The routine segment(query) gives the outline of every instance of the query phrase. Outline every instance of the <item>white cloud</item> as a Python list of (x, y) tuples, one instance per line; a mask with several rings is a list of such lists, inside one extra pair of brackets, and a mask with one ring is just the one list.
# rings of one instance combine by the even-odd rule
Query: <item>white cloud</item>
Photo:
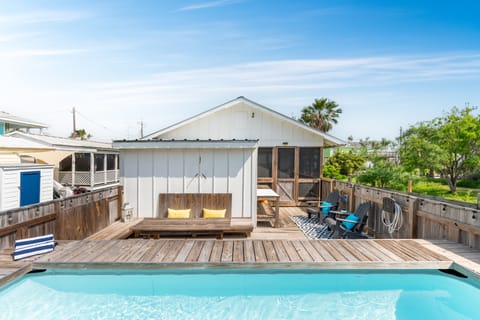
[(178, 91), (205, 90), (212, 92), (218, 92), (227, 91), (234, 87), (243, 91), (258, 92), (281, 90), (296, 90), (322, 88), (372, 87), (389, 85), (397, 83), (416, 82), (471, 77), (477, 77), (480, 73), (480, 55), (467, 55), (404, 57), (399, 56), (385, 57), (374, 57), (347, 59), (288, 60), (257, 62), (232, 65), (209, 68), (159, 73), (152, 76), (149, 80), (106, 83), (96, 85), (103, 95), (138, 95), (155, 92), (178, 90)]
[[(457, 80), (471, 79), (478, 81), (480, 73), (480, 54), (446, 54), (427, 56), (393, 56), (338, 59), (286, 60), (255, 62), (142, 75), (117, 81), (63, 83), (60, 91), (54, 82), (36, 80), (26, 86), (23, 78), (16, 78), (17, 68), (6, 69), (8, 77), (0, 77), (0, 83), (6, 89), (0, 98), (0, 107), (21, 116), (38, 118), (50, 125), (50, 134), (67, 135), (71, 132), (71, 115), (69, 111), (73, 105), (88, 118), (96, 120), (97, 124), (83, 121), (78, 126), (83, 127), (96, 138), (137, 138), (139, 133), (138, 121), (143, 120), (147, 123), (146, 132), (152, 132), (236, 97), (243, 95), (288, 115), (298, 115), (300, 108), (308, 104), (316, 97), (326, 96), (335, 100), (345, 109), (341, 124), (334, 133), (344, 138), (351, 134), (357, 137), (392, 136), (398, 132), (398, 127), (430, 117), (425, 108), (429, 104), (435, 108), (455, 105), (454, 99), (469, 99), (469, 91), (462, 92)], [(428, 87), (440, 80), (447, 80), (452, 90), (449, 94), (437, 91), (429, 91)], [(425, 89), (425, 94), (418, 96), (402, 89), (404, 83)], [(40, 51), (29, 54), (72, 54), (76, 51)], [(378, 133), (380, 130), (393, 130), (392, 133)], [(359, 118), (366, 124), (358, 127)], [(63, 110), (59, 114), (51, 110)], [(400, 120), (403, 115), (407, 120)]]
[(68, 22), (83, 19), (88, 16), (83, 12), (69, 11), (44, 10), (42, 11), (37, 11), (17, 13), (13, 13), (6, 15), (0, 15), (0, 23), (4, 25), (17, 25), (32, 24), (54, 22)]
[(30, 57), (58, 56), (73, 55), (83, 53), (89, 51), (86, 49), (24, 49), (22, 50), (13, 50), (0, 52), (0, 58), (10, 59)]
[(219, 7), (225, 6), (241, 2), (241, 0), (217, 0), (219, 1), (214, 1), (198, 3), (185, 6), (177, 10), (179, 11), (187, 11), (205, 9)]

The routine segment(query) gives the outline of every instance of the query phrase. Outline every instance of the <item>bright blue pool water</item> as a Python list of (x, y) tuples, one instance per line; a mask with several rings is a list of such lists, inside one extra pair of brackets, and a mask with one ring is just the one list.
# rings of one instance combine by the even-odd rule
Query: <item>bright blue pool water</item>
[(42, 273), (29, 274), (9, 285), (0, 289), (0, 319), (203, 319), (370, 319), (480, 319), (480, 286), (475, 281), (459, 278), (439, 272), (339, 272), (298, 270), (288, 271), (228, 271), (216, 270), (194, 271), (90, 271), (50, 270)]

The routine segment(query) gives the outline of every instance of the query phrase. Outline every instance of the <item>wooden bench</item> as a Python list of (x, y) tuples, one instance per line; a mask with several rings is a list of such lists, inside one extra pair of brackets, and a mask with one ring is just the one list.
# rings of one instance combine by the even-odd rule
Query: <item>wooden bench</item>
[[(232, 195), (228, 193), (187, 193), (183, 194), (173, 193), (161, 193), (159, 196), (159, 216), (156, 218), (145, 218), (131, 229), (136, 237), (152, 238), (160, 238), (161, 236), (186, 235), (192, 236), (205, 235), (215, 235), (218, 239), (222, 239), (225, 233), (243, 233), (248, 234), (253, 230), (253, 226), (247, 225), (232, 225), (231, 221), (232, 199)], [(168, 208), (175, 209), (191, 209), (190, 218), (168, 218)], [(224, 218), (210, 218), (208, 219), (203, 217), (203, 208), (217, 210), (226, 209), (226, 213)]]

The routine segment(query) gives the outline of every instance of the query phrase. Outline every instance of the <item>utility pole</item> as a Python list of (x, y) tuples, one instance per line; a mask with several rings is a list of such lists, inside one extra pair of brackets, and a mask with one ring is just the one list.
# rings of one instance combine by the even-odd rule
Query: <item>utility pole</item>
[(140, 125), (140, 138), (143, 138), (144, 136), (144, 123), (142, 119), (139, 123)]
[(72, 108), (73, 120), (73, 135), (75, 135), (76, 131), (76, 116), (75, 107)]

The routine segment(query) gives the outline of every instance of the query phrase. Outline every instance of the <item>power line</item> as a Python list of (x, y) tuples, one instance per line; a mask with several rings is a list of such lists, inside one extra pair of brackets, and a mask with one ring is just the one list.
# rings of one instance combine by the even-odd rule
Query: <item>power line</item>
[(111, 132), (115, 132), (113, 130), (100, 123), (93, 120), (87, 117), (83, 114), (77, 110), (76, 109), (76, 113), (80, 115), (81, 117), (95, 125)]

